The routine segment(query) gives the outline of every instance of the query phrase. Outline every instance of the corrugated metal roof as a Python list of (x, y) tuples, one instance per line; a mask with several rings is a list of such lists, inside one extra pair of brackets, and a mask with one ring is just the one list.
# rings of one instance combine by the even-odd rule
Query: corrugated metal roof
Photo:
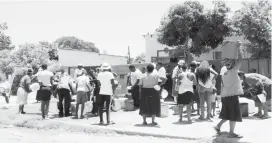
[(66, 49), (58, 49), (59, 59), (59, 63), (62, 65), (60, 66), (71, 67), (77, 66), (80, 63), (84, 65), (85, 66), (96, 66), (101, 64), (104, 62), (106, 62), (110, 64), (111, 65), (118, 65), (127, 64), (127, 58), (123, 56), (107, 55), (105, 55), (93, 52), (76, 50)]

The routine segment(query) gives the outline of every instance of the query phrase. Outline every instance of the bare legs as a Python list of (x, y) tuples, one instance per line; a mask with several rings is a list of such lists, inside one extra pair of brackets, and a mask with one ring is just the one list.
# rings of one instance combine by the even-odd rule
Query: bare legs
[[(147, 121), (146, 120), (147, 116), (146, 115), (142, 115), (143, 119), (143, 125), (147, 125)], [(157, 125), (157, 122), (156, 124), (155, 119), (156, 115), (152, 115), (152, 125)]]
[[(186, 104), (187, 114), (188, 122), (191, 123), (192, 123), (191, 116), (191, 108), (192, 104), (188, 104), (187, 106)], [(179, 122), (182, 122), (183, 113), (183, 109), (184, 105), (182, 104), (177, 105), (179, 106), (179, 111), (180, 115)]]
[[(84, 118), (83, 114), (85, 106), (85, 104), (81, 104), (81, 112), (80, 118), (83, 119)], [(80, 104), (76, 104), (76, 113), (75, 118), (78, 118), (78, 114), (79, 106)]]
[(24, 105), (19, 105), (19, 109), (18, 114), (25, 114), (24, 109)]

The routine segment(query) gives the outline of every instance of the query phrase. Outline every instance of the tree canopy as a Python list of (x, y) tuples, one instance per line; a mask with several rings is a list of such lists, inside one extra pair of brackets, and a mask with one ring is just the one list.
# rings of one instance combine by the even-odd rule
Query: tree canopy
[(219, 44), (223, 42), (224, 38), (231, 34), (231, 28), (229, 19), (227, 18), (227, 14), (230, 10), (223, 1), (213, 1), (214, 7), (212, 10), (204, 11), (204, 6), (197, 1), (187, 1), (185, 2), (171, 7), (167, 15), (162, 19), (160, 27), (157, 30), (159, 36), (158, 41), (163, 44), (173, 47), (180, 48), (185, 48), (187, 52), (190, 52), (198, 56), (202, 53), (208, 52), (211, 49), (215, 49)]
[(243, 35), (249, 42), (247, 45), (248, 52), (252, 53), (252, 58), (271, 58), (271, 2), (270, 4), (268, 0), (260, 0), (256, 3), (249, 3), (244, 2), (242, 8), (236, 11), (233, 17), (233, 24), (235, 29), (235, 33), (238, 35)]
[(8, 28), (7, 23), (0, 23), (0, 50), (6, 50), (4, 49), (10, 50), (14, 48), (15, 47), (11, 45), (11, 38), (9, 36), (5, 35), (4, 30), (5, 32)]
[(95, 47), (94, 43), (85, 41), (80, 39), (73, 36), (66, 36), (64, 37), (58, 38), (55, 42), (59, 48), (68, 49), (66, 48), (71, 49), (84, 50), (98, 53), (100, 52), (98, 48), (96, 47)]

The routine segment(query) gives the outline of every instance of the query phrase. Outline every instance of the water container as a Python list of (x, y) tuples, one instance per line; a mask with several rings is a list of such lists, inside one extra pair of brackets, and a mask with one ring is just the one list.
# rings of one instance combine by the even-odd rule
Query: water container
[(161, 116), (159, 117), (164, 118), (165, 118), (169, 116), (169, 108), (168, 104), (162, 103), (161, 104)]
[(222, 47), (223, 51), (222, 55), (223, 57), (223, 59), (238, 59), (238, 50), (239, 52), (238, 43), (235, 41), (226, 41)]

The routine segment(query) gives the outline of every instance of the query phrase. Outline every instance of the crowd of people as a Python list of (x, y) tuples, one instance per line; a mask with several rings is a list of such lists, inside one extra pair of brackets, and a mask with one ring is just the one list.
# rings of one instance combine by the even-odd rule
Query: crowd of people
[[(170, 66), (164, 66), (160, 62), (156, 64), (152, 63), (141, 69), (137, 69), (134, 65), (130, 65), (127, 84), (129, 93), (131, 93), (135, 109), (139, 109), (139, 114), (143, 119), (143, 125), (147, 125), (147, 118), (151, 117), (152, 120), (151, 125), (157, 125), (156, 118), (161, 116), (161, 104), (162, 100), (173, 100), (178, 105), (179, 115), (178, 122), (183, 122), (183, 108), (186, 107), (188, 123), (195, 123), (191, 116), (192, 112), (196, 111), (199, 116), (199, 120), (203, 120), (212, 121), (213, 116), (215, 116), (216, 99), (219, 97), (216, 86), (217, 77), (221, 75), (222, 81), (221, 92), (220, 96), (222, 104), (219, 116), (221, 120), (214, 128), (217, 133), (221, 133), (221, 127), (226, 121), (230, 122), (230, 126), (229, 137), (238, 138), (242, 137), (234, 132), (236, 122), (241, 122), (242, 120), (239, 104), (239, 96), (244, 96), (244, 91), (246, 87), (243, 73), (239, 71), (242, 64), (242, 59), (241, 46), (236, 46), (239, 48), (238, 59), (224, 59), (224, 65), (219, 74), (215, 71), (215, 66), (206, 61), (187, 63), (181, 59), (172, 71)], [(99, 116), (100, 124), (104, 124), (103, 113), (105, 109), (106, 115), (106, 124), (114, 124), (110, 117), (112, 101), (115, 95), (115, 91), (119, 83), (116, 79), (117, 74), (113, 73), (109, 64), (105, 63), (96, 71), (92, 70), (88, 71), (84, 69), (82, 64), (79, 64), (74, 74), (73, 78), (62, 69), (60, 73), (54, 74), (47, 70), (47, 65), (43, 64), (40, 71), (33, 76), (33, 69), (28, 69), (27, 73), (21, 80), (17, 93), (17, 102), (19, 105), (19, 114), (25, 114), (24, 106), (27, 104), (28, 93), (32, 92), (31, 84), (34, 79), (39, 83), (40, 87), (37, 93), (37, 101), (41, 102), (42, 119), (48, 118), (48, 111), (52, 94), (58, 99), (59, 117), (66, 117), (71, 116), (71, 109), (72, 95), (76, 95), (76, 100), (75, 119), (83, 119), (84, 107), (86, 102), (93, 100), (93, 106), (92, 113)], [(266, 105), (257, 100), (259, 112), (254, 116), (259, 116), (264, 119), (269, 118)], [(266, 94), (260, 81), (258, 85), (258, 94), (262, 93)], [(162, 99), (162, 90), (168, 91), (168, 97)], [(81, 110), (79, 118), (78, 111), (81, 104)], [(76, 88), (73, 87), (73, 83), (76, 83)], [(197, 110), (195, 110), (194, 104), (196, 104)], [(205, 111), (205, 102), (207, 109)], [(3, 96), (8, 96), (2, 93)]]

